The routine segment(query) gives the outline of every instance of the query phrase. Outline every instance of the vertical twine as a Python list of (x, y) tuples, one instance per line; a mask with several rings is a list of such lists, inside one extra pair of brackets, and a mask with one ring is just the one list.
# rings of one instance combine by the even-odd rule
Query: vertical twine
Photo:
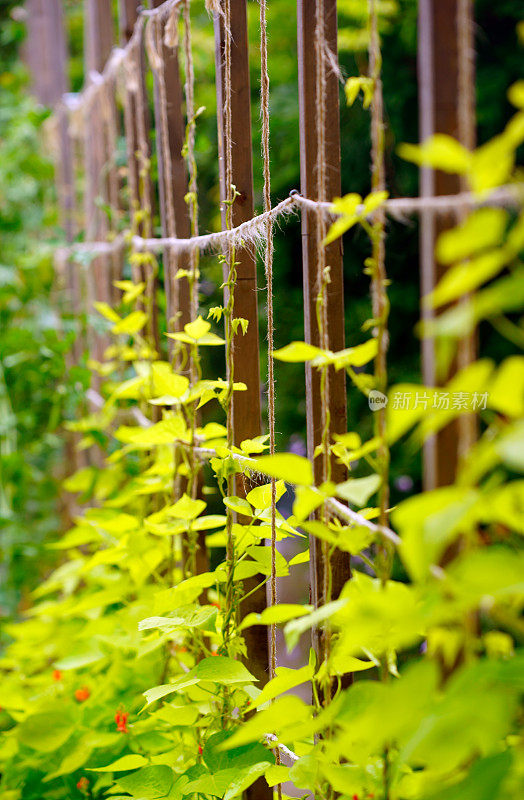
[[(234, 199), (233, 184), (232, 141), (232, 62), (231, 9), (230, 0), (224, 0), (223, 17), (224, 39), (224, 124), (225, 177), (224, 196), (221, 201), (226, 204), (226, 221), (231, 222), (232, 204)], [(230, 284), (227, 289), (228, 293), (228, 313), (226, 317), (226, 355), (228, 384), (227, 397), (227, 416), (226, 420), (227, 434), (227, 444), (230, 449), (234, 441), (233, 418), (234, 356), (233, 333), (232, 323), (234, 312), (234, 288)], [(227, 614), (227, 626), (224, 634), (226, 641), (229, 637), (229, 621), (234, 613), (234, 591), (233, 576), (235, 552), (232, 529), (233, 517), (228, 508), (226, 534), (226, 553), (229, 572), (226, 592)], [(228, 284), (235, 277), (235, 249), (232, 241), (228, 240), (227, 251)], [(234, 492), (234, 476), (228, 476), (228, 495)]]
[[(163, 57), (163, 38), (162, 23), (157, 15), (147, 24), (154, 24), (154, 37), (157, 59), (151, 59), (151, 64), (156, 74), (157, 80), (160, 133), (160, 148), (162, 163), (163, 194), (166, 214), (166, 235), (170, 237), (176, 237), (176, 224), (175, 211), (172, 191), (173, 177), (173, 170), (171, 152), (169, 140), (169, 124), (167, 110), (167, 96), (165, 78), (165, 61)], [(178, 283), (175, 278), (177, 262), (176, 257), (171, 248), (166, 248), (164, 255), (165, 262), (164, 269), (164, 278), (169, 286), (169, 296), (172, 300), (172, 306), (178, 309)], [(167, 319), (168, 327), (172, 320)]]
[[(119, 182), (115, 159), (117, 148), (118, 127), (116, 101), (116, 81), (113, 79), (108, 81), (102, 94), (105, 110), (107, 157), (107, 177), (108, 203), (111, 209), (110, 222), (110, 227), (112, 234), (116, 235), (118, 227), (115, 223), (118, 215), (119, 197)], [(111, 256), (112, 263), (111, 276), (109, 289), (111, 298), (116, 298), (113, 282), (121, 277), (122, 265), (122, 256), (120, 252), (116, 252)]]
[[(191, 236), (198, 237), (198, 201), (197, 168), (195, 154), (195, 114), (194, 91), (195, 82), (192, 46), (190, 0), (185, 0), (183, 9), (184, 23), (185, 81), (184, 89), (185, 93), (187, 125), (186, 134), (186, 155), (189, 177), (189, 195), (187, 199), (189, 209)], [(190, 266), (189, 288), (190, 298), (190, 316), (192, 320), (196, 319), (198, 314), (198, 280), (199, 252), (198, 248), (192, 247), (189, 254)], [(190, 487), (191, 495), (195, 500), (198, 490), (198, 482), (196, 477), (194, 448), (196, 436), (197, 414), (195, 407), (192, 414), (192, 445), (189, 458), (192, 478)], [(192, 384), (196, 383), (199, 377), (199, 369), (197, 361), (190, 351), (190, 374)]]
[[(373, 315), (376, 322), (375, 334), (378, 340), (378, 350), (375, 362), (375, 380), (377, 389), (385, 394), (387, 387), (387, 362), (388, 334), (387, 330), (388, 300), (386, 290), (385, 247), (385, 210), (380, 208), (373, 214), (373, 251), (372, 256), (374, 264), (372, 280), (372, 299)], [(369, 48), (369, 70), (373, 83), (373, 99), (371, 105), (371, 175), (372, 191), (383, 191), (385, 187), (383, 96), (381, 76), (381, 56), (378, 29), (377, 0), (368, 0), (368, 8), (370, 29)], [(384, 406), (375, 412), (377, 434), (381, 441), (378, 452), (380, 473), (382, 481), (379, 495), (380, 525), (387, 526), (387, 510), (389, 503), (389, 455), (386, 442), (386, 411)]]
[[(270, 448), (270, 455), (275, 454), (275, 391), (273, 351), (274, 347), (273, 269), (274, 244), (272, 219), (268, 217), (266, 228), (266, 243), (264, 259), (267, 299), (268, 379), (268, 421)], [(267, 30), (267, 0), (260, 0), (261, 89), (260, 93), (262, 124), (262, 143), (264, 190), (264, 211), (271, 211), (270, 134), (269, 90), (270, 86), (268, 67)], [(276, 482), (274, 477), (271, 481), (271, 549), (270, 606), (277, 605), (276, 532)], [(276, 623), (270, 626), (270, 653), (269, 666), (271, 680), (276, 676), (277, 658), (277, 638)], [(282, 800), (282, 784), (277, 783), (277, 800)], [(281, 763), (280, 750), (276, 747), (275, 756), (277, 765)]]
[[(153, 210), (151, 205), (150, 180), (150, 166), (148, 152), (148, 132), (146, 128), (147, 109), (143, 89), (144, 84), (141, 79), (142, 59), (144, 44), (144, 30), (143, 17), (138, 17), (138, 33), (133, 51), (133, 65), (135, 72), (137, 85), (136, 100), (137, 138), (139, 162), (138, 196), (141, 209), (144, 213), (142, 224), (143, 236), (148, 237), (152, 235)], [(149, 330), (151, 347), (158, 347), (157, 334), (155, 320), (155, 267), (153, 261), (149, 261), (144, 264), (145, 273), (147, 309), (149, 314)]]
[[(458, 53), (457, 100), (458, 139), (463, 146), (470, 150), (474, 150), (476, 143), (475, 84), (475, 65), (473, 15), (473, 0), (457, 0), (457, 49)], [(475, 442), (477, 431), (475, 414), (461, 415), (458, 421), (458, 436), (457, 453), (459, 462), (463, 459)], [(477, 340), (476, 333), (472, 333), (459, 342), (457, 352), (457, 368), (461, 370), (475, 361)], [(457, 215), (459, 220), (464, 220), (468, 213), (468, 206), (463, 206)], [(469, 187), (465, 176), (460, 176), (461, 192), (467, 191)], [(465, 296), (460, 302), (466, 304), (471, 303), (470, 296)]]
[[(327, 80), (325, 57), (327, 46), (325, 35), (325, 15), (324, 0), (316, 0), (315, 18), (315, 55), (316, 59), (315, 92), (317, 109), (316, 122), (317, 154), (317, 200), (327, 201), (326, 132)], [(327, 290), (329, 282), (329, 267), (326, 263), (326, 254), (323, 242), (327, 233), (327, 218), (320, 211), (317, 215), (316, 233), (317, 237), (317, 320), (319, 334), (319, 344), (322, 349), (328, 349), (329, 344), (327, 310)], [(330, 418), (328, 406), (329, 388), (329, 368), (323, 368), (321, 374), (321, 418), (323, 451), (322, 455), (323, 463), (322, 477), (324, 481), (330, 479), (330, 457), (329, 442)], [(325, 604), (330, 599), (331, 569), (328, 543), (322, 541), (322, 558), (323, 568), (321, 602)], [(324, 653), (327, 658), (330, 638), (327, 624), (324, 636)]]
[[(197, 169), (195, 155), (195, 114), (194, 91), (195, 82), (192, 43), (190, 8), (190, 0), (185, 0), (183, 11), (184, 17), (184, 45), (186, 74), (185, 87), (187, 126), (187, 160), (189, 176), (189, 191), (191, 198), (189, 202), (189, 208), (192, 236), (198, 236), (199, 231), (198, 204)], [(197, 278), (199, 251), (194, 247), (190, 254), (192, 276), (190, 286), (191, 317), (196, 318), (198, 311), (198, 287)]]

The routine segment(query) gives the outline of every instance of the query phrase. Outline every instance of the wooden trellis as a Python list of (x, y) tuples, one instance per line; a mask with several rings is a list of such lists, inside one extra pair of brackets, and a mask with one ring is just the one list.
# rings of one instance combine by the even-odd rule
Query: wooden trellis
[[(191, 270), (200, 252), (224, 253), (234, 242), (236, 249), (235, 315), (249, 321), (247, 333), (235, 335), (232, 354), (235, 380), (244, 382), (248, 390), (234, 395), (232, 418), (234, 444), (262, 433), (257, 293), (260, 283), (252, 242), (264, 242), (270, 223), (292, 210), (302, 213), (305, 338), (307, 342), (336, 351), (344, 349), (343, 259), (340, 239), (323, 250), (319, 235), (330, 216), (330, 200), (340, 193), (339, 77), (337, 73), (337, 0), (297, 0), (298, 90), (300, 105), (301, 191), (254, 217), (251, 117), (246, 0), (215, 0), (206, 4), (213, 14), (216, 52), (216, 82), (222, 224), (222, 233), (199, 235), (196, 209), (186, 195), (195, 190), (192, 162), (194, 142), (193, 75), (189, 0), (156, 0), (145, 10), (138, 0), (119, 0), (120, 47), (116, 47), (110, 0), (86, 0), (86, 84), (74, 103), (41, 93), (41, 100), (55, 105), (64, 160), (57, 174), (70, 258), (82, 250), (96, 254), (88, 272), (89, 299), (112, 301), (112, 281), (118, 277), (127, 246), (136, 254), (163, 253), (164, 284), (159, 286), (145, 258), (135, 268), (134, 279), (147, 281), (152, 340), (159, 344), (157, 292), (165, 291), (169, 329), (178, 331), (195, 316), (195, 299), (189, 278), (174, 279), (178, 269)], [(422, 0), (420, 7), (420, 38), (425, 48), (420, 57), (421, 133), (425, 136), (436, 130), (458, 136), (469, 148), (475, 145), (472, 121), (471, 4), (463, 0), (446, 0), (448, 26), (444, 32), (436, 1)], [(425, 293), (432, 289), (439, 277), (432, 260), (436, 218), (448, 225), (472, 199), (460, 193), (464, 186), (423, 172), (422, 197), (387, 200), (381, 213), (396, 217), (422, 213), (422, 285)], [(330, 417), (330, 434), (346, 432), (346, 391), (344, 371), (329, 370), (323, 397), (318, 373), (308, 367), (306, 374), (308, 452), (310, 459), (321, 442), (324, 419)], [(253, 626), (245, 632), (251, 670), (262, 683), (268, 678), (269, 655), (265, 627)], [(453, 44), (457, 64), (453, 108), (437, 94), (448, 80), (446, 61), (433, 57), (444, 41)], [(83, 213), (74, 203), (72, 155), (78, 151), (78, 130), (84, 134), (85, 184)], [(312, 541), (311, 590), (315, 606), (325, 601), (323, 550)], [(396, 542), (384, 518), (376, 526), (336, 501), (329, 501), (329, 511), (345, 521), (356, 521)], [(158, 188), (151, 178), (152, 124), (145, 71), (153, 73)], [(350, 573), (349, 555), (337, 552), (332, 556), (333, 596), (337, 595)], [(114, 159), (115, 136), (124, 134), (127, 146), (127, 185), (122, 187)], [(329, 267), (330, 279), (325, 298), (325, 330), (319, 331), (316, 314), (322, 264)], [(244, 586), (250, 595), (244, 611), (262, 611), (266, 605), (266, 588), (254, 592), (256, 576)], [(81, 287), (72, 260), (68, 267), (68, 289), (74, 309), (82, 305)], [(439, 463), (456, 463), (456, 445), (443, 437), (436, 444)], [(64, 91), (64, 57), (46, 66)], [(426, 379), (434, 379), (432, 346), (424, 345), (423, 362)], [(127, 212), (134, 220), (130, 238), (123, 237), (116, 224)], [(153, 238), (152, 222), (155, 205), (159, 206), (163, 238)], [(438, 470), (433, 459), (430, 484), (448, 482), (452, 475)], [(344, 467), (332, 462), (332, 478), (338, 482), (344, 480)], [(60, 21), (60, 1), (52, 0), (45, 9)], [(325, 478), (321, 458), (314, 459), (316, 482)], [(99, 210), (99, 198), (114, 209), (109, 221)], [(229, 216), (225, 210), (232, 183), (237, 188)], [(380, 140), (382, 119), (375, 107), (376, 140)], [(85, 231), (85, 244), (70, 244), (79, 229)], [(250, 791), (253, 796), (268, 793), (267, 787), (257, 783)], [(41, 10), (41, 0), (30, 0), (29, 15)], [(473, 359), (473, 348), (463, 351), (461, 366)], [(94, 338), (95, 356), (100, 358), (104, 343)], [(318, 148), (322, 150), (325, 181), (319, 171)], [(460, 115), (460, 102), (469, 103), (466, 117)], [(179, 64), (184, 53), (185, 88)], [(460, 437), (471, 437), (471, 429), (459, 432)], [(379, 165), (375, 158), (374, 169), (380, 184)], [(49, 27), (49, 36), (56, 36), (56, 25)], [(177, 34), (182, 17), (183, 38)]]

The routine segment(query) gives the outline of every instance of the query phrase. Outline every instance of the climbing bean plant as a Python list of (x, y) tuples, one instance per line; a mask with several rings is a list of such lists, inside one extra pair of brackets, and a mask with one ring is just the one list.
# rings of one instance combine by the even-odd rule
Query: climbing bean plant
[[(388, 388), (387, 439), (363, 441), (355, 430), (323, 443), (316, 457), (325, 458), (325, 447), (351, 470), (346, 482), (314, 484), (312, 462), (291, 452), (268, 456), (265, 435), (233, 447), (229, 421), (232, 396), (246, 387), (233, 379), (201, 374), (201, 353), (209, 346), (230, 351), (232, 336), (246, 325), (234, 316), (234, 252), (228, 260), (230, 303), (210, 311), (210, 318), (225, 319), (225, 339), (200, 315), (171, 337), (172, 357), (163, 360), (147, 339), (148, 317), (140, 301), (146, 285), (122, 280), (119, 306), (96, 305), (114, 339), (99, 370), (104, 376), (102, 408), (68, 426), (83, 436), (79, 447), (104, 447), (104, 467), (86, 467), (69, 478), (63, 487), (85, 505), (70, 530), (49, 546), (61, 556), (59, 565), (33, 593), (33, 602), (22, 621), (3, 626), (11, 642), (0, 659), (1, 793), (8, 800), (82, 797), (182, 798), (193, 796), (234, 799), (261, 776), (271, 787), (289, 783), (317, 798), (508, 800), (517, 796), (524, 780), (519, 701), (523, 686), (522, 621), (522, 466), (524, 360), (515, 354), (498, 364), (482, 359), (458, 373), (444, 389), (407, 385)], [(439, 307), (469, 293), (469, 302), (451, 305), (420, 333), (447, 340), (448, 350), (477, 325), (490, 322), (516, 341), (523, 336), (513, 316), (522, 310), (524, 213), (488, 207), (476, 210), (438, 241), (439, 257), (451, 267), (427, 302)], [(455, 485), (412, 496), (390, 511), (391, 529), (372, 523), (380, 515), (372, 500), (382, 486), (375, 453), (409, 435), (413, 449), (463, 411), (434, 402), (444, 392), (485, 394), (479, 439), (460, 464)], [(301, 553), (289, 562), (277, 553), (277, 575), (291, 581), (294, 566), (308, 560), (307, 537), (317, 536), (328, 548), (350, 552), (354, 571), (341, 593), (320, 607), (282, 603), (257, 614), (243, 614), (242, 580), (257, 575), (265, 582), (270, 572), (271, 478), (276, 479), (278, 498), (289, 484), (296, 488), (292, 516), (276, 514), (277, 540), (293, 537), (303, 543)], [(517, 112), (501, 135), (471, 154), (451, 139), (439, 136), (422, 147), (404, 147), (404, 157), (464, 175), (476, 194), (510, 182), (520, 192), (514, 154), (524, 139), (524, 87), (517, 83), (509, 93)], [(290, 650), (312, 626), (329, 626), (330, 645), (322, 662), (313, 651), (307, 664), (279, 669), (263, 689), (257, 686), (245, 657), (243, 633), (249, 626), (280, 624)], [(336, 353), (296, 341), (274, 353), (279, 360), (347, 370), (354, 392), (375, 392), (372, 364), (378, 350), (374, 336)], [(333, 203), (340, 216), (327, 236), (335, 238), (356, 224), (372, 235), (367, 218), (386, 198), (376, 192), (364, 199), (351, 194)], [(397, 544), (392, 578), (377, 567), (384, 538)], [(266, 476), (245, 497), (235, 496), (233, 475)], [(344, 501), (361, 515), (351, 525), (333, 514), (333, 498)], [(223, 420), (201, 424), (200, 410), (213, 404)], [(397, 398), (411, 392), (424, 398), (415, 408), (405, 407)], [(370, 466), (367, 477), (351, 478), (352, 466), (361, 460)], [(310, 703), (287, 691), (306, 684), (312, 687)], [(213, 567), (197, 568), (203, 538)]]

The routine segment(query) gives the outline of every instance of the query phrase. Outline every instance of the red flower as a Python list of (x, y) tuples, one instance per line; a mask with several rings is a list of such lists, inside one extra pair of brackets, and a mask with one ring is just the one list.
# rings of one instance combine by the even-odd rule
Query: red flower
[(82, 792), (86, 792), (89, 785), (89, 780), (85, 777), (81, 777), (77, 783), (77, 789), (78, 789)]
[(359, 800), (359, 798), (357, 794), (353, 794), (352, 796), (352, 800)]
[(87, 686), (83, 686), (75, 691), (74, 695), (76, 700), (79, 702), (83, 702), (87, 700), (90, 696), (91, 692)]
[(53, 680), (58, 682), (62, 680), (62, 673), (60, 670), (56, 669), (55, 669), (52, 674)]
[(216, 607), (219, 611), (221, 607), (219, 602), (212, 602), (211, 605), (215, 607)]
[(201, 745), (198, 746), (198, 751), (199, 755), (202, 755), (203, 751), (203, 749)]
[(130, 713), (123, 711), (117, 711), (115, 715), (115, 720), (117, 727), (117, 731), (124, 733), (128, 733), (127, 725), (127, 721)]

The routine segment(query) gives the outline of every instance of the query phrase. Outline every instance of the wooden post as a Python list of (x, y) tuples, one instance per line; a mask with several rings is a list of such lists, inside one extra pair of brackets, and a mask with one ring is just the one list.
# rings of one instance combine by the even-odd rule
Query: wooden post
[(26, 4), (27, 22), (27, 45), (24, 49), (24, 55), (31, 74), (31, 89), (40, 104), (54, 108), (68, 89), (67, 72), (67, 51), (63, 25), (62, 0), (29, 0)]
[[(315, 16), (316, 0), (298, 0), (297, 5), (301, 191), (304, 196), (311, 199), (331, 199), (341, 193), (340, 155), (339, 89), (337, 77), (328, 65), (325, 110), (327, 198), (319, 198), (317, 167), (317, 117), (320, 99), (316, 95)], [(318, 260), (317, 212), (302, 210), (302, 239), (305, 341), (321, 347), (315, 306), (320, 284), (320, 277), (317, 273)], [(344, 348), (344, 307), (342, 246), (340, 238), (326, 248), (325, 262), (330, 268), (331, 281), (327, 291), (328, 347), (335, 352)], [(306, 365), (306, 402), (308, 455), (311, 460), (322, 437), (322, 412), (319, 371)], [(329, 396), (325, 398), (331, 417), (331, 434), (347, 432), (345, 372), (331, 369), (329, 375)], [(322, 601), (322, 577), (324, 572), (321, 547), (315, 537), (310, 537), (312, 602), (317, 607)], [(332, 558), (332, 595), (335, 599), (350, 575), (349, 554), (336, 551)], [(332, 52), (337, 54), (337, 17), (336, 0), (323, 0), (324, 6), (326, 41)], [(342, 482), (346, 476), (345, 468), (332, 459), (332, 480)], [(315, 461), (315, 478), (318, 483), (322, 481), (322, 459), (318, 457)], [(320, 653), (319, 631), (314, 632), (314, 646)]]
[[(85, 187), (85, 224), (86, 240), (102, 241), (106, 239), (109, 228), (107, 217), (97, 205), (97, 198), (101, 196), (107, 199), (104, 172), (107, 156), (103, 126), (103, 117), (100, 109), (95, 102), (85, 120), (85, 160), (86, 164)], [(110, 0), (86, 0), (84, 53), (87, 82), (92, 71), (101, 73), (110, 55), (113, 44), (113, 30), (111, 4)], [(88, 267), (88, 313), (93, 314), (92, 302), (101, 301), (111, 303), (112, 298), (110, 256), (97, 256)], [(107, 337), (93, 336), (93, 357), (101, 362), (105, 348), (109, 344)]]
[[(139, 210), (145, 211), (146, 215), (138, 227), (138, 233), (147, 237), (152, 235), (152, 229), (154, 210), (154, 198), (152, 182), (149, 168), (145, 168), (143, 160), (149, 161), (151, 157), (149, 104), (145, 79), (145, 58), (143, 48), (139, 54), (139, 66), (135, 76), (136, 88), (126, 92), (124, 116), (127, 149), (128, 171), (128, 184), (130, 195), (130, 211), (131, 217)], [(139, 8), (143, 5), (139, 0), (119, 0), (119, 24), (121, 45), (125, 46), (130, 40), (139, 15)], [(158, 311), (156, 297), (158, 281), (155, 277), (151, 286), (149, 331), (151, 340), (158, 352), (160, 348), (158, 328)], [(147, 281), (147, 272), (142, 268), (134, 270), (133, 281)]]
[[(32, 76), (32, 89), (39, 102), (54, 109), (57, 139), (54, 144), (55, 176), (61, 225), (68, 243), (72, 242), (76, 232), (75, 217), (74, 156), (69, 127), (68, 112), (63, 99), (69, 87), (67, 75), (67, 48), (62, 5), (61, 0), (30, 0), (27, 4), (27, 44), (25, 48), (25, 57)], [(77, 319), (81, 311), (81, 290), (78, 265), (66, 258), (63, 261), (63, 275), (57, 276), (67, 296), (67, 309), (73, 313)], [(76, 448), (80, 435), (69, 432), (65, 437), (66, 455), (66, 474), (70, 474), (88, 463), (87, 452)], [(79, 363), (85, 345), (80, 334), (75, 341), (71, 352), (67, 354), (68, 369)], [(66, 507), (71, 521), (76, 507), (74, 503), (66, 500)]]
[[(156, 127), (160, 213), (163, 235), (167, 237), (190, 238), (191, 234), (190, 208), (184, 199), (188, 189), (188, 179), (186, 162), (182, 152), (185, 136), (182, 87), (180, 77), (178, 46), (173, 48), (165, 46), (162, 29), (162, 61), (158, 73), (153, 69), (155, 88), (154, 98)], [(190, 260), (187, 253), (175, 255), (167, 250), (164, 254), (164, 286), (166, 300), (168, 327), (171, 320), (173, 330), (182, 330), (185, 324), (191, 321), (191, 308), (188, 278), (175, 279), (177, 269), (190, 269)], [(207, 572), (209, 568), (206, 546), (206, 531), (200, 531), (197, 538), (196, 567), (197, 574)], [(182, 541), (182, 559), (184, 564), (187, 556), (187, 546)], [(161, 82), (165, 92), (166, 106), (162, 109)], [(202, 590), (201, 603), (207, 602), (207, 590)], [(165, 0), (153, 0), (153, 7), (159, 7)], [(201, 498), (201, 474), (199, 474), (198, 493)]]
[[(185, 137), (185, 125), (183, 113), (183, 96), (180, 75), (178, 46), (173, 48), (165, 46), (162, 35), (162, 61), (159, 76), (154, 71), (155, 87), (154, 101), (157, 138), (158, 170), (160, 211), (163, 234), (167, 237), (189, 238), (191, 234), (189, 207), (185, 201), (185, 195), (188, 189), (188, 182), (186, 162), (182, 153)], [(166, 252), (164, 258), (164, 279), (168, 322), (173, 321), (173, 330), (181, 330), (190, 320), (191, 314), (190, 307), (189, 282), (187, 278), (175, 280), (174, 276), (179, 268), (190, 268), (187, 254), (175, 256)], [(159, 84), (163, 80), (167, 102), (164, 116), (162, 112)], [(164, 0), (153, 0), (153, 7), (161, 6)], [(167, 140), (169, 154), (164, 153), (163, 140)], [(168, 165), (163, 161), (169, 156), (171, 169), (168, 175)], [(173, 211), (174, 223), (170, 222), (169, 205)]]
[[(470, 59), (473, 48), (472, 35), (472, 1), (464, 0), (420, 0), (418, 27), (419, 119), (419, 133), (421, 142), (436, 132), (459, 138), (466, 147), (473, 148), (475, 144), (474, 101), (471, 97), (473, 76)], [(427, 490), (453, 483), (460, 454), (470, 446), (475, 437), (475, 415), (466, 415), (453, 422), (426, 443), (424, 449), (424, 485)], [(432, 212), (425, 211), (421, 214), (420, 225), (421, 292), (423, 297), (432, 291), (446, 271), (446, 267), (435, 260), (434, 253), (436, 240), (439, 234), (457, 223), (457, 215), (453, 212), (436, 217)], [(475, 359), (475, 338), (469, 337), (459, 344), (457, 357), (447, 375), (438, 377), (434, 340), (425, 337), (422, 343), (422, 375), (424, 384), (428, 386), (444, 385), (460, 369)], [(458, 193), (463, 187), (459, 176), (423, 168), (420, 175), (420, 196), (425, 197)], [(466, 29), (460, 37), (458, 28), (459, 10), (466, 16)], [(422, 319), (431, 320), (436, 313), (422, 306)]]
[[(236, 253), (237, 263), (237, 282), (235, 288), (235, 316), (247, 319), (250, 325), (245, 336), (240, 331), (234, 338), (234, 380), (246, 383), (247, 391), (233, 393), (233, 410), (234, 442), (238, 446), (242, 440), (261, 434), (260, 380), (256, 259), (248, 249), (238, 249)], [(231, 0), (231, 70), (232, 92), (232, 180), (239, 194), (232, 207), (232, 225), (236, 226), (252, 218), (254, 214), (250, 88), (246, 0)], [(225, 185), (225, 68), (224, 61), (226, 34), (221, 16), (215, 15), (215, 39), (217, 110), (221, 197), (227, 197), (230, 188)], [(244, 632), (250, 669), (262, 686), (268, 681), (268, 644), (267, 631), (264, 626), (253, 626)], [(262, 611), (266, 606), (266, 589), (262, 587), (248, 598), (242, 605), (244, 614)], [(271, 798), (272, 790), (260, 779), (247, 792), (248, 798)], [(251, 592), (260, 581), (260, 575), (244, 581), (245, 593)], [(237, 481), (237, 494), (243, 495), (243, 482)], [(222, 210), (222, 224), (225, 229), (225, 206)]]

